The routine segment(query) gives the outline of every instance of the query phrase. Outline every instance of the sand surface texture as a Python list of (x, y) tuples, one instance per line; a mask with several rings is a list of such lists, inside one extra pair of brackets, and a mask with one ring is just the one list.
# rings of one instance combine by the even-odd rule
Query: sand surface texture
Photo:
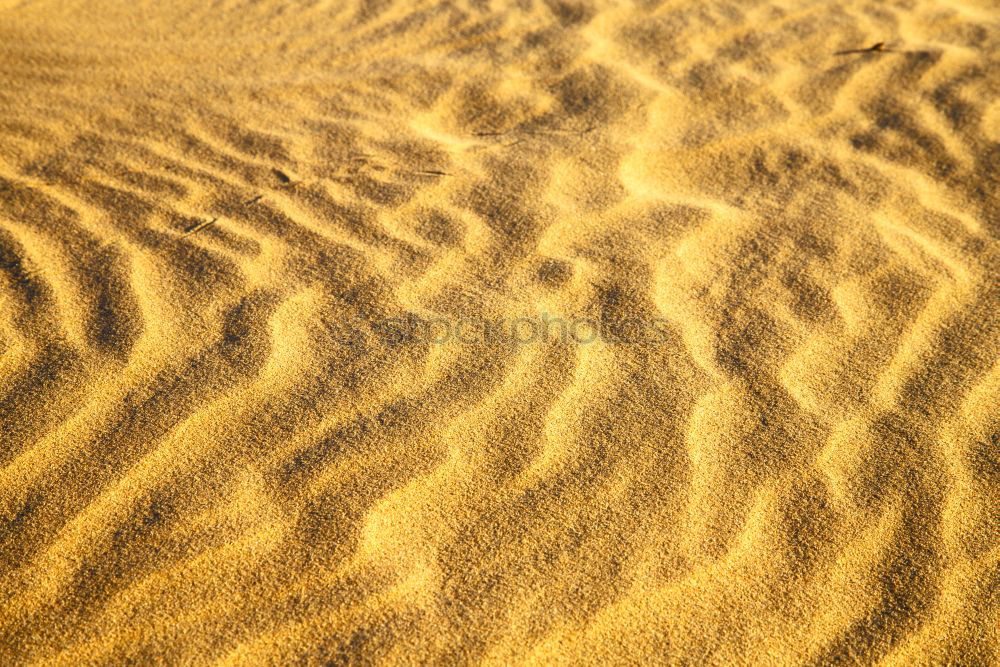
[[(1000, 5), (984, 1), (705, 2), (136, 0), (2, 0), (0, 10), (0, 648), (3, 664), (275, 664), (368, 663), (998, 664), (1000, 413)], [(384, 323), (535, 322), (542, 316), (597, 325), (578, 340), (387, 335)], [(655, 341), (618, 335), (648, 324)]]

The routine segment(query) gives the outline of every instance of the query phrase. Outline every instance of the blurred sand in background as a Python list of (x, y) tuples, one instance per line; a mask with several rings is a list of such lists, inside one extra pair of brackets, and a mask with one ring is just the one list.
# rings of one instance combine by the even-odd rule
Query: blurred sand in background
[[(1000, 610), (1000, 361), (1000, 5), (984, 1), (492, 1), (1, 1), (0, 10), (0, 652), (8, 663), (403, 663), (996, 664)], [(659, 343), (395, 344), (364, 328), (348, 345), (337, 336), (342, 322), (403, 318), (535, 318), (541, 313), (602, 323), (663, 321)]]

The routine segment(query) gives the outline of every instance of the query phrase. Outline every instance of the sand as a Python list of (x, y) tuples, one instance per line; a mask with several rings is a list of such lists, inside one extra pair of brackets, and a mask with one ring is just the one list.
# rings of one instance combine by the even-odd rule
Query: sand
[(0, 660), (5, 664), (789, 664), (998, 665), (1000, 646), (1000, 7), (986, 0), (647, 2), (547, 1), (3, 0), (0, 5)]

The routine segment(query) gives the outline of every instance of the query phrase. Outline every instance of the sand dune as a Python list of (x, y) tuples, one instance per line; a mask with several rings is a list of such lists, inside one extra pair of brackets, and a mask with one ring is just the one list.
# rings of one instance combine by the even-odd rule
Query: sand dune
[[(0, 647), (3, 664), (571, 663), (987, 665), (1000, 661), (1000, 13), (995, 2), (540, 1), (10, 0), (0, 3)], [(554, 336), (527, 340), (542, 318), (557, 318)]]

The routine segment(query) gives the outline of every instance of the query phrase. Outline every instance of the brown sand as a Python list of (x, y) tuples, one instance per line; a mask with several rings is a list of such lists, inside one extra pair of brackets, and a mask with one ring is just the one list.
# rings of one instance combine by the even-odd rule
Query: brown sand
[[(449, 663), (998, 664), (1000, 362), (1000, 6), (990, 1), (703, 2), (136, 0), (0, 0), (0, 650), (3, 663)], [(369, 328), (389, 317), (536, 317), (541, 313), (617, 326), (629, 321), (661, 323), (657, 345), (396, 341)], [(339, 340), (339, 325), (356, 315), (365, 324), (351, 345)]]

